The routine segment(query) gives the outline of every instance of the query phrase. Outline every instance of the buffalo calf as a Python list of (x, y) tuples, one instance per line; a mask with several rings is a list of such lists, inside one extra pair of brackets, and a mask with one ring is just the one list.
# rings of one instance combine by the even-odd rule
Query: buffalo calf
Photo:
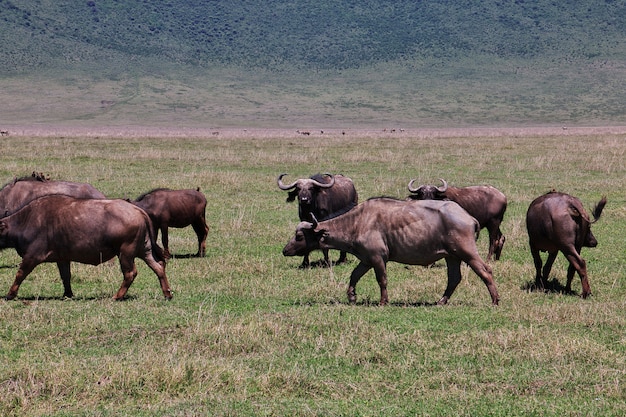
[(416, 188), (412, 186), (415, 180), (410, 181), (407, 188), (412, 194), (407, 198), (418, 200), (448, 200), (456, 202), (478, 221), (481, 228), (486, 228), (489, 233), (489, 249), (487, 258), (488, 262), (493, 256), (497, 261), (500, 257), (505, 240), (500, 228), (507, 206), (507, 198), (503, 193), (494, 187), (487, 185), (460, 187), (449, 186), (445, 180), (440, 179), (443, 185), (439, 187), (432, 185), (422, 185)]
[(166, 258), (171, 257), (169, 246), (168, 227), (183, 228), (191, 225), (197, 236), (198, 242), (198, 249), (196, 256), (204, 257), (206, 252), (206, 240), (209, 230), (205, 217), (207, 201), (204, 195), (197, 189), (173, 190), (161, 188), (153, 190), (138, 197), (133, 203), (147, 212), (153, 222), (155, 237), (159, 236), (157, 231), (162, 231), (162, 241)]
[(124, 200), (92, 199), (81, 199), (60, 195), (53, 195), (37, 198), (13, 214), (0, 220), (0, 248), (14, 248), (22, 258), (14, 282), (6, 296), (8, 300), (15, 298), (22, 282), (38, 264), (49, 262), (56, 262), (63, 284), (65, 297), (72, 297), (70, 264), (75, 261), (86, 264), (97, 265), (118, 256), (124, 279), (114, 299), (118, 300), (123, 298), (137, 275), (135, 258), (142, 258), (158, 277), (164, 296), (168, 299), (173, 298), (165, 272), (165, 260), (161, 249), (156, 243), (150, 219), (143, 210)]
[[(568, 194), (552, 191), (537, 198), (531, 203), (527, 212), (526, 221), (529, 238), (529, 244), (536, 271), (535, 286), (541, 289), (545, 288), (552, 266), (559, 251), (563, 253), (569, 262), (567, 277), (566, 291), (571, 292), (571, 284), (575, 271), (580, 275), (582, 286), (582, 297), (587, 298), (591, 293), (585, 260), (580, 256), (582, 247), (597, 247), (597, 241), (591, 230), (591, 224), (598, 220), (607, 201), (605, 196), (601, 199), (592, 212), (594, 218), (592, 222), (579, 199)], [(542, 262), (540, 251), (548, 251), (548, 257), (542, 271)]]

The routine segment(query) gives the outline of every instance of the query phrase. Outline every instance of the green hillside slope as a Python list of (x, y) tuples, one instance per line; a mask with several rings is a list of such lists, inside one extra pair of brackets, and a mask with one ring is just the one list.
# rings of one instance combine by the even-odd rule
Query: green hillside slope
[(310, 0), (190, 1), (36, 1), (0, 0), (0, 87), (11, 93), (11, 99), (0, 113), (0, 123), (51, 122), (118, 123), (260, 124), (264, 125), (314, 123), (338, 124), (363, 122), (444, 125), (535, 123), (624, 123), (622, 86), (626, 76), (626, 3), (619, 1), (426, 1), (314, 1)]

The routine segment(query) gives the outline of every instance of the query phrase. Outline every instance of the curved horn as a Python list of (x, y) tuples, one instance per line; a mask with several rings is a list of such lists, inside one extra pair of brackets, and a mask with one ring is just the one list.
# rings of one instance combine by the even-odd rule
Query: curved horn
[(330, 183), (327, 184), (319, 182), (315, 180), (312, 180), (313, 184), (321, 188), (329, 188), (333, 186), (335, 182), (335, 178), (332, 174), (328, 173), (325, 173), (324, 176), (329, 176), (331, 179)]
[(280, 174), (277, 180), (277, 184), (280, 189), (283, 190), (289, 190), (295, 188), (295, 187), (298, 182), (298, 180), (294, 181), (293, 183), (289, 185), (285, 185), (282, 181), (282, 177), (283, 177), (288, 174), (284, 173), (282, 174)]
[(443, 185), (441, 187), (437, 187), (437, 190), (442, 193), (443, 193), (447, 190), (448, 186), (448, 184), (445, 180), (440, 178), (440, 182), (441, 181)]
[(312, 222), (312, 229), (315, 229), (317, 227), (318, 223), (318, 221), (313, 213), (310, 213), (311, 218)]
[(408, 185), (408, 190), (412, 193), (417, 193), (420, 187), (414, 188), (412, 186), (416, 179), (411, 179)]

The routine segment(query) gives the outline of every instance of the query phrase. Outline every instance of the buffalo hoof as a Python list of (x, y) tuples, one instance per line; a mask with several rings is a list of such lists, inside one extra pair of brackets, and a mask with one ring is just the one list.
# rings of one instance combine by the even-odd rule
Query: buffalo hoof
[(437, 303), (437, 305), (446, 305), (448, 302), (449, 298), (445, 296), (441, 298)]
[(16, 298), (16, 295), (14, 294), (8, 294), (3, 298), (7, 301), (8, 301), (12, 300)]

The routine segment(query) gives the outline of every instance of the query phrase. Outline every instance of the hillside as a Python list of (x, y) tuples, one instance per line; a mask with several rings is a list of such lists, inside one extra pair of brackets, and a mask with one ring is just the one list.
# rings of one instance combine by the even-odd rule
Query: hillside
[(24, 123), (29, 117), (41, 123), (171, 123), (171, 119), (190, 124), (247, 124), (272, 125), (378, 123), (479, 125), (490, 124), (565, 123), (584, 124), (625, 123), (622, 87), (626, 74), (626, 4), (616, 1), (432, 1), (426, 2), (404, 1), (219, 1), (34, 1), (0, 0), (0, 60), (0, 86), (13, 98), (0, 113), (0, 123)]

